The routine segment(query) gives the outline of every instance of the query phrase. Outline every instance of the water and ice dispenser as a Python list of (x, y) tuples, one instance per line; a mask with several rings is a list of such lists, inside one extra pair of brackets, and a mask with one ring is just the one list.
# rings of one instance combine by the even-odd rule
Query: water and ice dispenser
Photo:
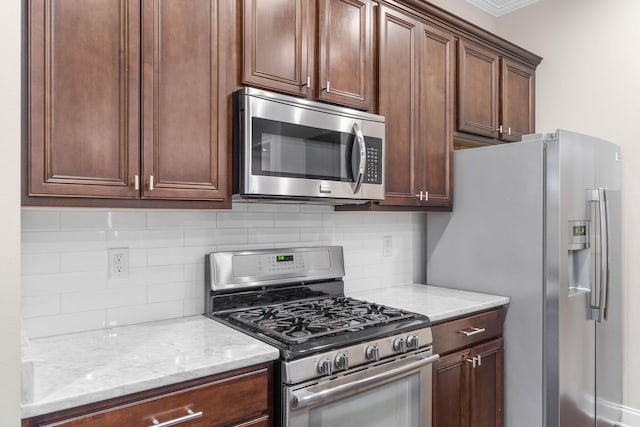
[(591, 291), (591, 267), (590, 234), (590, 220), (575, 220), (568, 222), (568, 274), (569, 296)]

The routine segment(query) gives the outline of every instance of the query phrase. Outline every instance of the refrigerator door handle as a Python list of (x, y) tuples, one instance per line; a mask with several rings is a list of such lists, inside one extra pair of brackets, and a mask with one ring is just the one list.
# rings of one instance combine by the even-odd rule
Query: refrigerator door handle
[(600, 203), (599, 201), (600, 214), (601, 251), (601, 291), (599, 301), (599, 323), (607, 319), (608, 300), (609, 288), (609, 266), (610, 262), (609, 257), (609, 208), (607, 200), (607, 193), (605, 188), (598, 188)]
[(609, 217), (606, 188), (599, 188), (595, 190), (591, 190), (590, 202), (598, 202), (599, 232), (600, 252), (599, 256), (600, 272), (597, 285), (599, 293), (597, 300), (597, 306), (592, 309), (593, 314), (592, 319), (602, 323), (606, 319), (607, 299), (609, 288), (609, 226), (608, 215)]

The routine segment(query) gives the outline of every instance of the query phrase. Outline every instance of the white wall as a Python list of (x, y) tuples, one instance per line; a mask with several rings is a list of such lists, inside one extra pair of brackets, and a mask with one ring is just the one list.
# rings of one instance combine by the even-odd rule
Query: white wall
[(3, 184), (0, 193), (0, 209), (2, 221), (2, 234), (0, 240), (0, 426), (18, 426), (20, 418), (20, 282), (19, 272), (20, 234), (20, 200), (19, 196), (20, 168), (20, 45), (21, 1), (1, 1), (0, 7), (0, 93), (0, 180)]
[(439, 7), (488, 31), (495, 33), (496, 29), (497, 21), (495, 17), (474, 6), (465, 0), (429, 0), (430, 3)]
[[(425, 214), (416, 213), (388, 213), (334, 212), (331, 206), (235, 203), (232, 211), (192, 211), (23, 208), (22, 215), (22, 311), (26, 331), (30, 338), (199, 314), (204, 312), (204, 255), (211, 251), (329, 244), (343, 246), (346, 266), (345, 289), (349, 291), (372, 289), (424, 281), (423, 255)], [(108, 248), (129, 248), (130, 274), (125, 278), (108, 278)], [(383, 256), (383, 240), (386, 236), (392, 239), (391, 256)]]
[(498, 34), (544, 57), (542, 64), (537, 71), (536, 126), (538, 131), (550, 131), (559, 127), (594, 135), (621, 145), (623, 162), (622, 220), (623, 224), (623, 282), (625, 297), (624, 402), (627, 407), (640, 408), (640, 366), (637, 362), (640, 346), (636, 327), (640, 322), (640, 289), (637, 285), (640, 280), (640, 193), (640, 37), (640, 2), (633, 0), (542, 0), (541, 2), (504, 16), (498, 19)]

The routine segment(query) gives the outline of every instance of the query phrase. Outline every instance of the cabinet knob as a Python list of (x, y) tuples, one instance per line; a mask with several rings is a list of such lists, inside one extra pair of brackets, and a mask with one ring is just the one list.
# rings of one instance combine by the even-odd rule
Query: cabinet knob
[(415, 197), (422, 201), (428, 201), (428, 191), (420, 191), (420, 193), (414, 195)]
[(140, 190), (140, 182), (139, 175), (135, 175), (134, 178), (134, 188), (136, 191)]
[(149, 189), (150, 191), (154, 190), (154, 177), (152, 174), (149, 178)]

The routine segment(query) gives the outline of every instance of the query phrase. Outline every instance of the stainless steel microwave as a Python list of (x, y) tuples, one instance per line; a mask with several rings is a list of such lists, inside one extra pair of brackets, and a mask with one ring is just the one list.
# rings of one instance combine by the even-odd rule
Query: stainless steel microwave
[(244, 88), (234, 94), (233, 189), (234, 199), (256, 199), (280, 201), (322, 202), (336, 204), (363, 203), (372, 200), (383, 200), (385, 192), (385, 140), (385, 128), (384, 117), (355, 110), (278, 94), (252, 88)]

